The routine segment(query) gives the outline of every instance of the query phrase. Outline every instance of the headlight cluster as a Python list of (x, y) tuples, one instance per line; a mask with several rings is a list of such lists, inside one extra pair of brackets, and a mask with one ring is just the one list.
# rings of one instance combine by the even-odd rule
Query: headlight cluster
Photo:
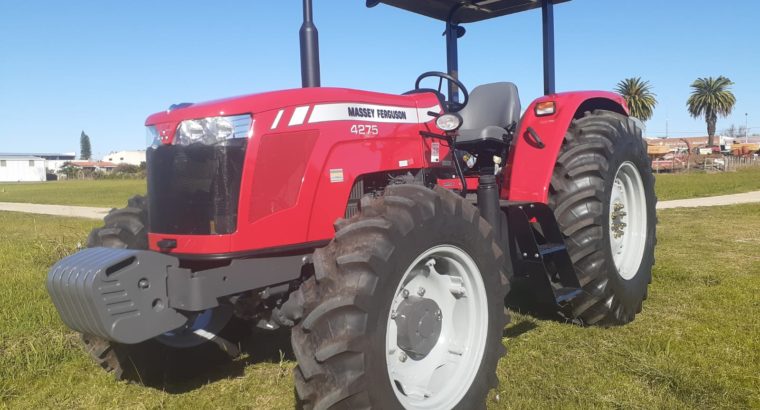
[(175, 132), (174, 145), (189, 145), (197, 143), (208, 145), (214, 145), (231, 139), (240, 138), (247, 138), (250, 136), (252, 121), (252, 116), (246, 115), (211, 117), (206, 118), (182, 121)]
[(156, 126), (146, 126), (146, 144), (147, 146), (155, 148), (159, 146), (161, 142)]
[(456, 130), (462, 125), (463, 119), (459, 114), (455, 113), (446, 113), (439, 116), (436, 120), (436, 125), (442, 130), (447, 132), (451, 132)]

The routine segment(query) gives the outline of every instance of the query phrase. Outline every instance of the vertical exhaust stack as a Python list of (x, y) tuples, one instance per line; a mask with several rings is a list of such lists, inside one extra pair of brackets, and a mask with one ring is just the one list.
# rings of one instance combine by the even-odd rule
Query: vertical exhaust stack
[(300, 39), (301, 72), (302, 80), (302, 87), (320, 87), (320, 70), (319, 57), (318, 32), (316, 27), (313, 22), (312, 5), (312, 0), (303, 0), (303, 23), (299, 31)]

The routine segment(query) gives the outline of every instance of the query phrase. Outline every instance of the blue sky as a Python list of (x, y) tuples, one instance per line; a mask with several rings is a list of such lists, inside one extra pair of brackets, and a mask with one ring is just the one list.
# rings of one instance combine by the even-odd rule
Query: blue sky
[[(114, 150), (143, 148), (145, 141), (143, 125), (145, 117), (176, 102), (196, 101), (300, 86), (297, 34), (301, 18), (300, 1), (227, 1), (113, 1), (91, 0), (65, 1), (0, 0), (0, 152), (51, 152), (78, 151), (80, 130), (89, 133), (96, 157)], [(704, 121), (691, 119), (685, 109), (690, 83), (697, 77), (724, 75), (733, 80), (737, 103), (732, 116), (718, 121), (718, 130), (745, 123), (746, 112), (752, 132), (760, 133), (760, 47), (756, 44), (760, 1), (575, 0), (555, 7), (558, 90), (611, 89), (621, 78), (638, 75), (651, 82), (660, 102), (647, 126), (648, 135), (664, 136), (667, 120), (671, 136), (706, 135)], [(417, 74), (431, 70), (446, 70), (442, 23), (385, 6), (366, 10), (363, 0), (314, 0), (315, 18), (320, 33), (322, 84), (401, 94), (412, 87)], [(524, 106), (542, 93), (540, 10), (467, 25), (468, 33), (460, 42), (460, 76), (469, 89), (481, 83), (507, 80), (518, 84)]]

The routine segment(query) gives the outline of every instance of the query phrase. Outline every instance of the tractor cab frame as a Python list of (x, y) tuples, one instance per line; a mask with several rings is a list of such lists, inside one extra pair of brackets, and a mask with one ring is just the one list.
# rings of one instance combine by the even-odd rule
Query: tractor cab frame
[[(372, 8), (382, 3), (445, 22), (445, 30), (447, 73), (453, 77), (458, 79), (458, 39), (464, 36), (466, 31), (462, 24), (472, 23), (538, 8), (542, 9), (543, 63), (544, 95), (555, 93), (554, 13), (554, 4), (566, 2), (571, 0), (508, 0), (486, 1), (436, 0), (426, 1), (404, 0), (366, 0), (366, 6)], [(300, 31), (301, 61), (302, 83), (304, 87), (320, 87), (320, 72), (318, 42), (318, 34), (313, 21), (312, 0), (303, 0), (304, 22)], [(457, 85), (449, 82), (448, 93), (448, 101), (458, 101)]]

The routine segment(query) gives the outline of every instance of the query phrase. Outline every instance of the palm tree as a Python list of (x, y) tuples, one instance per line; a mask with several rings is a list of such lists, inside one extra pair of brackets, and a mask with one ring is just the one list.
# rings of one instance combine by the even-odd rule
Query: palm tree
[(616, 91), (623, 96), (628, 106), (631, 115), (643, 121), (647, 121), (652, 117), (654, 108), (657, 104), (656, 95), (651, 91), (651, 87), (648, 81), (642, 81), (639, 76), (634, 78), (627, 78), (619, 82), (616, 87)]
[(692, 93), (687, 102), (688, 110), (691, 116), (695, 118), (703, 116), (707, 124), (708, 138), (708, 146), (713, 146), (718, 115), (725, 117), (730, 114), (735, 104), (736, 100), (735, 96), (729, 89), (734, 83), (726, 77), (720, 76), (716, 78), (711, 77), (703, 78), (699, 78), (691, 84), (692, 89)]

